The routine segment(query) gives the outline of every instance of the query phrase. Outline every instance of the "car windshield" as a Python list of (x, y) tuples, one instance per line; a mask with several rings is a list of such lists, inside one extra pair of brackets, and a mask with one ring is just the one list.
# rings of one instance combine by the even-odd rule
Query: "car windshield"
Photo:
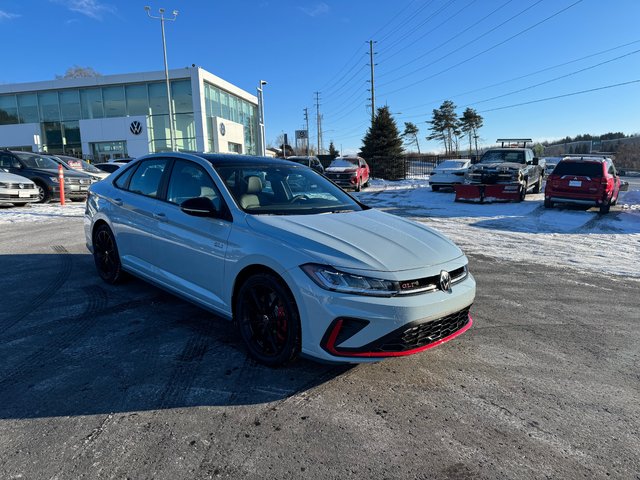
[(46, 169), (50, 169), (57, 170), (59, 164), (53, 160), (49, 158), (35, 154), (25, 153), (18, 153), (16, 154), (25, 165), (29, 168)]
[(222, 180), (239, 207), (249, 214), (290, 215), (333, 213), (364, 210), (362, 206), (341, 189), (313, 170), (300, 167), (294, 164), (290, 166), (268, 164), (264, 165), (257, 164), (251, 165), (239, 164), (237, 165), (220, 165), (215, 167)]
[(560, 162), (555, 168), (553, 172), (554, 175), (567, 175), (593, 177), (602, 177), (603, 173), (603, 168), (601, 163), (597, 162), (588, 162), (566, 161), (564, 162)]
[(342, 168), (349, 167), (358, 167), (358, 160), (356, 159), (342, 158), (336, 158), (338, 159), (333, 160), (329, 166), (329, 168), (338, 167)]
[(507, 163), (505, 162), (525, 164), (525, 157), (523, 151), (503, 150), (492, 150), (484, 153), (480, 163)]
[(95, 173), (99, 173), (102, 171), (94, 166), (83, 160), (71, 157), (67, 157), (61, 156), (57, 158), (59, 158), (69, 165), (71, 168), (88, 172)]
[(448, 160), (443, 162), (438, 165), (439, 168), (464, 168), (466, 164), (466, 161)]

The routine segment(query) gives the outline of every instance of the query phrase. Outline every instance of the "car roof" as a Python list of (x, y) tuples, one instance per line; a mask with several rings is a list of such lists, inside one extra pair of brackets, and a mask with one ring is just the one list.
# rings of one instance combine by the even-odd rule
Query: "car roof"
[(608, 157), (596, 157), (592, 156), (576, 157), (572, 157), (568, 156), (563, 158), (561, 161), (564, 162), (587, 162), (600, 163), (604, 163), (608, 160), (612, 160)]
[(296, 163), (285, 160), (252, 155), (224, 154), (220, 154), (193, 152), (162, 152), (164, 153), (149, 154), (136, 159), (143, 160), (155, 158), (162, 158), (170, 155), (175, 158), (193, 159), (194, 156), (205, 160), (211, 163), (214, 167), (227, 165), (242, 166), (252, 166), (258, 164), (265, 166), (283, 166), (290, 167)]

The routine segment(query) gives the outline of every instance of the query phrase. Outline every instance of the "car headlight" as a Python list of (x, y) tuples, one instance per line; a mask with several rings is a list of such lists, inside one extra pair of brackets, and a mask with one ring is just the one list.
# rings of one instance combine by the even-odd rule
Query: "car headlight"
[(4, 183), (0, 182), (0, 188), (9, 188), (10, 186), (10, 184), (6, 183)]
[(300, 267), (317, 285), (324, 289), (332, 291), (361, 295), (380, 296), (391, 296), (396, 295), (399, 291), (399, 286), (398, 282), (370, 277), (362, 276), (339, 271), (329, 266), (313, 264), (305, 264)]
[(56, 177), (52, 176), (54, 177), (49, 177), (51, 181), (55, 183), (59, 183), (59, 181), (58, 177)]

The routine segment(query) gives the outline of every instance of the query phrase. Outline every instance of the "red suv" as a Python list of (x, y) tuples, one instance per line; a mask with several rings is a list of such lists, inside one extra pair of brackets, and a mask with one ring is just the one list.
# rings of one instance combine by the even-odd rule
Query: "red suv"
[(551, 209), (555, 203), (565, 203), (600, 207), (600, 213), (608, 213), (611, 206), (616, 204), (621, 187), (621, 182), (611, 158), (605, 157), (594, 157), (585, 156), (581, 157), (566, 157), (558, 163), (552, 173), (548, 176), (546, 184), (544, 206)]
[(369, 180), (370, 170), (368, 165), (363, 158), (355, 156), (349, 157), (345, 156), (336, 158), (332, 161), (328, 168), (325, 169), (325, 176), (341, 187), (344, 188), (354, 188), (356, 192), (369, 185)]

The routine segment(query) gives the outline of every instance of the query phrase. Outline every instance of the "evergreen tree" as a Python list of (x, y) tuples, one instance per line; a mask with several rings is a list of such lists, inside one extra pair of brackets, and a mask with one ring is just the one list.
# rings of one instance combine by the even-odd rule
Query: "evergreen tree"
[(410, 122), (404, 122), (405, 129), (402, 135), (406, 140), (407, 144), (411, 145), (415, 143), (419, 155), (420, 153), (420, 148), (418, 138), (419, 129), (414, 123)]
[(333, 141), (330, 141), (329, 148), (329, 155), (331, 155), (335, 157), (338, 157), (340, 154), (340, 152), (336, 150)]
[(467, 134), (469, 141), (469, 155), (471, 155), (472, 147), (472, 139), (475, 139), (475, 143), (476, 157), (478, 154), (477, 142), (478, 136), (478, 131), (483, 125), (483, 117), (477, 113), (475, 109), (469, 107), (466, 108), (460, 121), (460, 127), (463, 133)]
[(368, 130), (363, 140), (363, 145), (361, 149), (360, 155), (369, 161), (376, 157), (399, 157), (403, 152), (403, 143), (396, 124), (389, 111), (388, 106), (377, 108), (377, 112), (372, 125)]
[(460, 134), (460, 122), (455, 111), (456, 105), (451, 101), (445, 100), (439, 109), (434, 109), (432, 115), (432, 120), (427, 122), (431, 125), (430, 129), (433, 133), (427, 137), (427, 140), (437, 140), (442, 142), (445, 148), (445, 155), (453, 153), (457, 138)]

